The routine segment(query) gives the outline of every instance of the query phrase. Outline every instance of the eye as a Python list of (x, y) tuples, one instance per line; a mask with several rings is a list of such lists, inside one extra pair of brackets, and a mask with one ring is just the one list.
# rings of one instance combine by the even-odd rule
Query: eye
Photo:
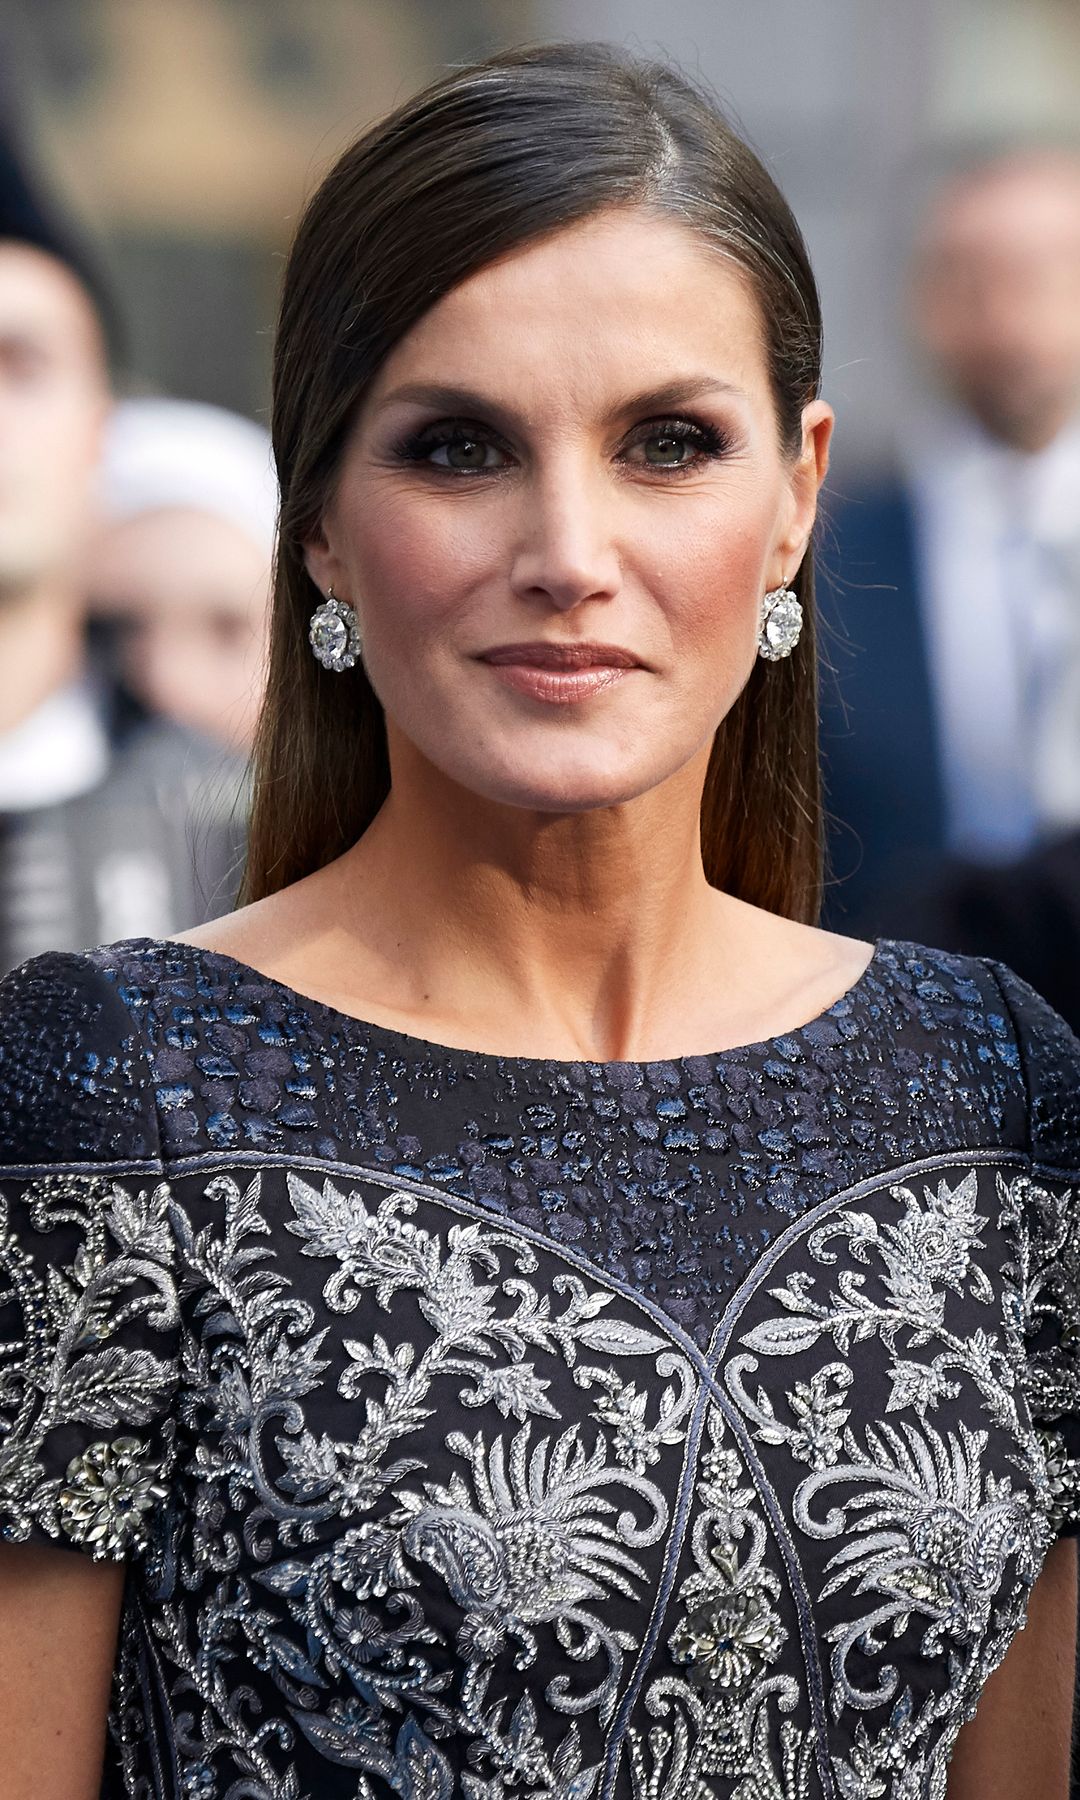
[(699, 466), (705, 462), (721, 455), (730, 448), (728, 439), (713, 426), (684, 419), (648, 421), (628, 447), (628, 451), (641, 451), (641, 457), (627, 455), (627, 460), (639, 467), (644, 466), (651, 470), (682, 472)]
[(41, 384), (50, 373), (51, 360), (42, 347), (30, 341), (12, 338), (0, 342), (0, 373), (12, 386), (27, 387)]
[(668, 431), (642, 441), (642, 448), (647, 462), (659, 467), (680, 466), (696, 453), (696, 447), (691, 439)]
[(448, 437), (438, 445), (432, 445), (427, 459), (438, 468), (458, 468), (468, 476), (489, 468), (506, 468), (506, 458), (499, 446), (488, 443), (481, 437), (470, 437), (467, 432), (461, 432), (460, 436)]
[(498, 471), (508, 465), (508, 454), (495, 438), (483, 428), (463, 422), (448, 421), (424, 429), (397, 446), (395, 453), (400, 460), (465, 475)]

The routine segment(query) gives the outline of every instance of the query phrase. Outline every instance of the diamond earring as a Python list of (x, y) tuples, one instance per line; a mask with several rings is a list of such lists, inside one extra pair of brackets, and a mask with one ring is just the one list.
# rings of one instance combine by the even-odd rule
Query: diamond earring
[(314, 656), (323, 667), (334, 672), (341, 672), (354, 666), (361, 653), (361, 640), (357, 614), (350, 604), (337, 598), (330, 586), (325, 600), (314, 611), (309, 624), (308, 637)]
[(777, 661), (790, 656), (800, 637), (803, 620), (803, 609), (795, 593), (784, 585), (766, 593), (761, 601), (759, 614), (758, 653), (764, 660)]

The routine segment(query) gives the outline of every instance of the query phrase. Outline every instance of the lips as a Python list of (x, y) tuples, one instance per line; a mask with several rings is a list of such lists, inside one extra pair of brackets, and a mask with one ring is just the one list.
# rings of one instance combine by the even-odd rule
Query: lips
[(517, 666), (558, 671), (611, 668), (623, 669), (641, 667), (639, 659), (630, 652), (615, 646), (592, 643), (560, 644), (535, 642), (507, 645), (482, 653), (480, 659), (496, 666)]
[(499, 646), (478, 658), (491, 666), (496, 679), (532, 702), (565, 707), (600, 694), (629, 679), (630, 673), (644, 668), (639, 659), (621, 647), (594, 643), (558, 644), (547, 642), (533, 642)]

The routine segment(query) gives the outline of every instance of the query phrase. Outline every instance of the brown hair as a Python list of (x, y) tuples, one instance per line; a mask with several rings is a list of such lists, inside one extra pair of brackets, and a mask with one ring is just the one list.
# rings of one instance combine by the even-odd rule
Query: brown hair
[[(638, 205), (683, 222), (748, 272), (760, 305), (782, 444), (793, 455), (801, 444), (801, 410), (818, 391), (821, 353), (820, 303), (803, 239), (787, 204), (758, 159), (726, 122), (709, 96), (663, 63), (641, 62), (606, 44), (556, 44), (505, 51), (437, 80), (360, 138), (338, 161), (305, 209), (286, 268), (274, 362), (272, 430), (282, 498), (268, 686), (255, 748), (253, 813), (243, 899), (256, 900), (323, 866), (357, 841), (387, 796), (390, 778), (383, 713), (361, 665), (344, 675), (325, 672), (309, 651), (306, 625), (320, 597), (304, 566), (303, 546), (317, 531), (358, 403), (389, 350), (442, 295), (496, 257), (610, 206)], [(815, 920), (821, 896), (821, 827), (812, 559), (809, 551), (794, 582), (806, 615), (802, 643), (786, 662), (757, 661), (744, 690), (716, 732), (702, 802), (702, 849), (707, 879), (730, 893), (794, 919)]]

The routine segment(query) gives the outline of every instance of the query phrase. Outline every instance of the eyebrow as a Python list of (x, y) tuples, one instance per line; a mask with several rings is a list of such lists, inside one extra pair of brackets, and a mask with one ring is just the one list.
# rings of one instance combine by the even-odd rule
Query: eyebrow
[[(658, 413), (693, 401), (707, 394), (719, 394), (746, 400), (744, 390), (711, 374), (699, 374), (673, 380), (619, 401), (602, 416), (601, 423), (608, 427), (630, 413)], [(499, 402), (473, 389), (426, 382), (410, 382), (393, 389), (379, 401), (375, 409), (376, 414), (401, 402), (414, 402), (447, 412), (468, 415), (480, 413), (505, 421), (511, 417), (508, 409)]]

